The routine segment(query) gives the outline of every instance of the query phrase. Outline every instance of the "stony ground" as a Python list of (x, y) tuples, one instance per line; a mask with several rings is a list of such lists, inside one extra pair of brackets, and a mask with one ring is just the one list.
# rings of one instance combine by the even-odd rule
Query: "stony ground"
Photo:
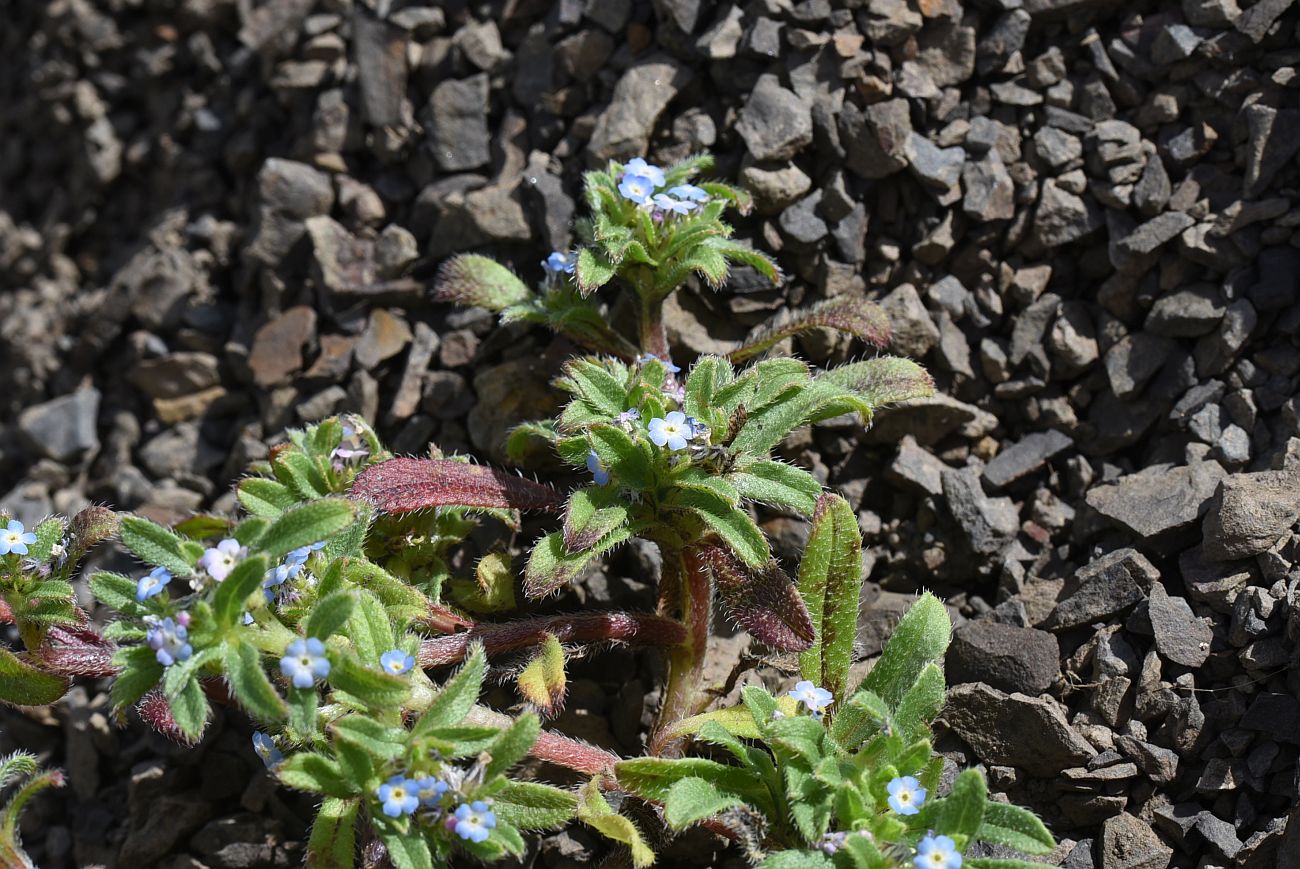
[[(881, 417), (871, 432), (822, 426), (783, 446), (852, 501), (870, 546), (862, 655), (871, 655), (914, 590), (930, 586), (948, 597), (958, 622), (942, 746), (955, 761), (983, 764), (996, 788), (1039, 809), (1065, 841), (1056, 862), (1072, 869), (1286, 869), (1300, 865), (1300, 681), (1295, 675), (1300, 497), (1300, 108), (1300, 12), (1293, 0), (1146, 2), (1075, 0), (655, 0), (526, 0), (433, 4), (352, 0), (18, 0), (0, 5), (0, 371), (0, 505), (28, 521), (95, 501), (165, 519), (231, 507), (230, 482), (286, 428), (347, 409), (374, 419), (397, 450), (418, 453), (429, 442), (498, 459), (503, 430), (552, 407), (546, 380), (569, 349), (536, 332), (495, 329), (489, 316), (430, 303), (429, 277), (449, 252), (486, 249), (535, 278), (544, 254), (569, 245), (581, 172), (610, 158), (646, 154), (662, 163), (705, 148), (758, 198), (738, 233), (775, 252), (789, 278), (777, 288), (741, 273), (719, 294), (690, 287), (670, 310), (676, 362), (725, 349), (777, 309), (847, 292), (881, 299), (896, 321), (896, 348), (935, 371), (942, 396)], [(264, 777), (238, 716), (219, 721), (197, 752), (109, 722), (104, 684), (86, 684), (58, 709), (3, 713), (0, 747), (29, 746), (70, 770), (70, 788), (28, 813), (27, 840), (39, 866), (269, 867), (299, 865), (308, 806)], [(655, 658), (619, 652), (582, 666), (560, 728), (631, 754), (639, 749), (660, 673)], [(653, 596), (653, 553), (631, 550), (556, 606), (635, 606)], [(546, 839), (530, 866), (598, 865), (603, 847), (578, 830)], [(670, 849), (667, 865), (712, 865), (736, 856), (697, 836)], [(849, 358), (864, 349), (820, 335), (792, 349), (818, 364)], [(714, 678), (761, 654), (743, 635), (719, 640)], [(797, 556), (806, 528), (774, 515), (765, 525), (784, 556)], [(770, 666), (739, 677), (780, 680)]]

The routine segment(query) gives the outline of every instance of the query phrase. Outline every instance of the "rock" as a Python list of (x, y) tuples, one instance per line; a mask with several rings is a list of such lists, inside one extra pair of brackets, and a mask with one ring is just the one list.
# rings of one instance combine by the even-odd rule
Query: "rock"
[(976, 59), (976, 29), (961, 22), (960, 18), (935, 18), (918, 33), (918, 47), (917, 62), (926, 72), (936, 86), (941, 88), (962, 83), (974, 74)]
[(127, 380), (151, 398), (158, 399), (174, 399), (216, 386), (220, 381), (218, 358), (208, 353), (196, 352), (177, 352), (153, 359), (143, 360), (135, 365), (127, 374)]
[(92, 386), (25, 409), (17, 417), (18, 430), (29, 448), (37, 454), (61, 462), (74, 462), (94, 454), (100, 449), (96, 426), (101, 393)]
[(1300, 252), (1293, 248), (1268, 248), (1260, 252), (1258, 259), (1258, 282), (1252, 285), (1248, 291), (1250, 301), (1257, 311), (1281, 310), (1293, 307), (1300, 298)]
[(441, 82), (434, 88), (430, 96), (429, 105), (433, 128), (431, 145), (437, 165), (445, 172), (460, 172), (486, 165), (490, 161), (488, 117), (490, 84), (488, 73), (481, 73), (462, 80), (448, 79)]
[(1038, 243), (1047, 248), (1057, 247), (1083, 238), (1100, 228), (1104, 222), (1100, 207), (1090, 199), (1086, 199), (1062, 189), (1054, 179), (1048, 179), (1043, 182), (1033, 225), (1034, 236)]
[(1157, 35), (1151, 47), (1152, 58), (1158, 65), (1169, 65), (1186, 60), (1192, 56), (1202, 39), (1187, 24), (1175, 23), (1164, 26)]
[(1035, 472), (1053, 457), (1073, 445), (1073, 438), (1054, 429), (1046, 432), (1031, 433), (1012, 446), (999, 453), (985, 468), (983, 474), (984, 481), (994, 488), (1000, 488)]
[(1152, 334), (1170, 337), (1195, 337), (1212, 332), (1222, 319), (1226, 310), (1216, 289), (1211, 284), (1198, 284), (1160, 297), (1152, 307), (1145, 322), (1144, 329)]
[(1290, 744), (1300, 744), (1300, 703), (1293, 697), (1286, 694), (1262, 692), (1255, 695), (1238, 724), (1243, 729), (1268, 734), (1271, 738)]
[(1159, 215), (1135, 227), (1127, 234), (1117, 239), (1112, 238), (1113, 250), (1112, 261), (1121, 271), (1136, 260), (1140, 262), (1195, 223), (1194, 219), (1185, 213), (1169, 211)]
[(1144, 217), (1153, 218), (1168, 204), (1172, 191), (1170, 179), (1158, 154), (1152, 154), (1148, 158), (1141, 175), (1133, 190), (1132, 198), (1133, 204)]
[(789, 160), (812, 141), (813, 129), (810, 103), (782, 86), (775, 75), (763, 75), (758, 81), (741, 111), (735, 130), (743, 138), (750, 153), (755, 160)]
[(986, 621), (969, 621), (955, 631), (946, 661), (946, 675), (950, 685), (980, 681), (1000, 690), (1034, 696), (1047, 691), (1060, 676), (1060, 648), (1055, 636), (1045, 631)]
[(334, 204), (334, 189), (327, 175), (305, 164), (272, 157), (266, 161), (256, 177), (259, 203), (252, 241), (247, 248), (247, 255), (255, 261), (273, 268), (278, 266), (305, 234), (304, 221), (309, 218), (327, 214)]
[(1062, 630), (1088, 624), (1122, 612), (1145, 598), (1146, 594), (1159, 579), (1159, 573), (1149, 560), (1135, 550), (1126, 548), (1109, 553), (1078, 569), (1066, 587), (1064, 595), (1051, 614), (1047, 625), (1054, 630)]
[[(1244, 112), (1249, 136), (1246, 152), (1246, 168), (1242, 186), (1243, 195), (1250, 198), (1257, 197), (1267, 189), (1279, 170), (1300, 150), (1300, 109), (1276, 109), (1260, 103), (1245, 107)], [(1268, 4), (1262, 1), (1249, 10), (1247, 15)]]
[(1017, 8), (1002, 13), (979, 41), (976, 50), (976, 70), (981, 76), (1002, 69), (1011, 57), (1021, 50), (1024, 45), (1032, 17), (1025, 10)]
[(763, 213), (775, 213), (787, 207), (809, 191), (813, 183), (806, 173), (795, 164), (789, 163), (776, 168), (767, 168), (756, 165), (752, 165), (742, 169), (740, 176), (742, 184), (754, 194), (758, 212)]
[(1223, 561), (1254, 556), (1269, 550), (1300, 517), (1300, 473), (1293, 469), (1284, 471), (1264, 471), (1227, 476), (1220, 482), (1213, 501), (1203, 521), (1204, 553), (1208, 559)]
[(1151, 466), (1137, 473), (1124, 476), (1116, 484), (1096, 486), (1086, 493), (1085, 500), (1089, 506), (1117, 524), (1142, 538), (1150, 538), (1189, 527), (1206, 511), (1219, 482), (1225, 475), (1223, 468), (1211, 460), (1186, 466)]
[(906, 146), (912, 134), (912, 128), (908, 103), (906, 99), (892, 99), (870, 105), (863, 109), (850, 102), (845, 103), (839, 117), (839, 132), (847, 150), (846, 164), (850, 170), (861, 177), (869, 180), (882, 178), (899, 171), (907, 166)]
[(1056, 776), (1062, 769), (1084, 765), (1097, 751), (1070, 727), (1058, 703), (1048, 698), (1035, 698), (1016, 693), (1009, 694), (980, 683), (956, 685), (949, 690), (943, 717), (954, 732), (970, 745), (979, 758), (987, 763), (1018, 768), (1035, 777), (1048, 778)]
[(1144, 332), (1140, 332), (1125, 337), (1113, 345), (1106, 353), (1104, 363), (1112, 390), (1119, 399), (1132, 398), (1139, 394), (1167, 361), (1175, 345), (1170, 339)]
[(903, 437), (894, 460), (886, 472), (887, 476), (897, 484), (913, 488), (926, 495), (937, 496), (942, 493), (942, 473), (947, 467), (943, 462), (924, 449), (918, 446), (911, 434)]
[(939, 395), (902, 402), (880, 412), (873, 422), (873, 426), (861, 436), (864, 443), (875, 444), (895, 444), (905, 435), (911, 434), (920, 445), (927, 446), (954, 432), (960, 432), (963, 437), (975, 439), (993, 430), (997, 424), (996, 417), (976, 407), (945, 395)]
[(1202, 377), (1216, 376), (1227, 370), (1243, 347), (1258, 323), (1258, 315), (1249, 300), (1240, 298), (1227, 305), (1218, 330), (1200, 338), (1194, 350), (1197, 372)]
[(1167, 660), (1189, 668), (1200, 667), (1209, 656), (1213, 634), (1211, 627), (1203, 620), (1195, 617), (1189, 604), (1183, 598), (1169, 596), (1160, 583), (1154, 583), (1151, 589), (1148, 611), (1154, 634), (1157, 651)]
[(157, 793), (148, 812), (138, 816), (132, 813), (133, 825), (125, 837), (119, 857), (127, 865), (144, 865), (151, 864), (173, 852), (179, 843), (195, 831), (214, 814), (214, 806), (197, 792), (175, 794)]
[(992, 555), (1001, 550), (1019, 531), (1019, 515), (1013, 502), (1007, 498), (989, 498), (983, 492), (976, 472), (971, 469), (946, 469), (940, 473), (946, 505), (952, 517), (963, 530), (973, 551), (982, 555)]
[(1063, 373), (1085, 370), (1099, 359), (1099, 346), (1093, 321), (1086, 304), (1078, 301), (1066, 301), (1060, 305), (1058, 314), (1047, 339), (1047, 343)]
[(881, 300), (880, 304), (888, 316), (892, 334), (891, 347), (899, 354), (920, 360), (939, 342), (940, 334), (914, 286), (910, 284), (901, 284)]
[(1275, 22), (1292, 4), (1295, 0), (1261, 0), (1251, 6), (1235, 19), (1233, 25), (1238, 31), (1244, 34), (1254, 42), (1259, 43), (1267, 34)]
[(1127, 813), (1122, 813), (1107, 819), (1103, 824), (1099, 847), (1101, 862), (1100, 869), (1166, 869), (1174, 851), (1164, 844), (1147, 824)]
[(521, 422), (551, 417), (556, 413), (560, 404), (558, 396), (550, 384), (551, 370), (540, 357), (533, 355), (482, 369), (475, 375), (473, 383), (478, 402), (468, 415), (467, 426), (473, 445), (484, 454), (499, 462), (508, 461), (504, 450), (506, 434)]
[(962, 184), (965, 191), (963, 210), (968, 216), (983, 222), (1013, 218), (1015, 214), (1015, 187), (1013, 181), (994, 151), (979, 160), (966, 162), (962, 171)]
[(615, 87), (609, 104), (600, 115), (588, 146), (593, 157), (600, 162), (648, 154), (650, 135), (659, 116), (676, 95), (693, 78), (690, 70), (664, 55), (656, 55), (629, 67)]
[(522, 242), (532, 240), (532, 230), (523, 207), (518, 197), (518, 188), (494, 185), (464, 192), (450, 194), (443, 203), (444, 210), (430, 236), (426, 257), (439, 257), (496, 242)]
[(404, 318), (385, 309), (380, 308), (372, 311), (365, 330), (356, 343), (353, 354), (358, 364), (369, 371), (383, 362), (401, 353), (412, 339), (412, 332)]
[(284, 311), (259, 328), (255, 334), (248, 360), (255, 384), (262, 387), (269, 387), (287, 383), (304, 365), (304, 348), (315, 339), (316, 313), (312, 308), (305, 306), (295, 306)]
[(923, 135), (913, 132), (908, 137), (904, 145), (903, 152), (914, 175), (930, 190), (938, 194), (947, 194), (957, 186), (966, 157), (965, 151), (959, 147), (940, 148)]
[(1214, 851), (1226, 860), (1233, 861), (1244, 845), (1236, 834), (1235, 828), (1232, 824), (1217, 817), (1209, 811), (1202, 811), (1196, 817), (1195, 828)]
[(367, 122), (376, 127), (396, 126), (402, 122), (402, 110), (407, 84), (407, 52), (408, 30), (390, 20), (381, 19), (364, 7), (355, 7), (352, 19), (354, 61), (359, 80), (362, 112)]
[(826, 222), (817, 212), (823, 197), (822, 190), (817, 190), (787, 208), (781, 213), (778, 223), (784, 235), (798, 248), (810, 248), (827, 235), (829, 228)]

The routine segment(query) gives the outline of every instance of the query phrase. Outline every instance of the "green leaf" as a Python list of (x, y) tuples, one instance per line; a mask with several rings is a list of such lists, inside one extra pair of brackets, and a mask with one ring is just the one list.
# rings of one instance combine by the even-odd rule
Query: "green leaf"
[(921, 366), (911, 360), (899, 357), (882, 356), (871, 359), (838, 367), (818, 375), (815, 382), (833, 385), (849, 389), (865, 400), (873, 410), (897, 402), (934, 395), (935, 390), (933, 380)]
[(306, 623), (305, 636), (315, 638), (323, 641), (337, 633), (349, 620), (357, 603), (357, 593), (351, 590), (345, 589), (328, 594), (316, 602)]
[(688, 777), (679, 780), (671, 786), (664, 802), (664, 817), (670, 828), (678, 830), (715, 816), (730, 808), (744, 804), (738, 798), (721, 793), (712, 783), (700, 778)]
[(163, 676), (164, 668), (157, 660), (155, 652), (146, 646), (133, 646), (119, 649), (113, 656), (113, 663), (121, 668), (113, 682), (110, 694), (114, 709), (119, 710), (137, 703), (152, 689), (156, 686)]
[(578, 801), (576, 796), (570, 792), (538, 783), (509, 781), (493, 796), (496, 801), (493, 808), (500, 820), (504, 820), (518, 828), (526, 830), (545, 830), (560, 827), (572, 819), (576, 813)]
[(334, 760), (319, 753), (308, 751), (299, 751), (289, 756), (274, 769), (275, 775), (284, 785), (293, 789), (323, 794), (342, 799), (360, 794), (359, 784), (348, 779)]
[(796, 467), (775, 461), (761, 460), (749, 465), (742, 470), (728, 475), (727, 479), (734, 485), (741, 497), (756, 502), (790, 508), (804, 515), (810, 515), (815, 511), (818, 499), (822, 492), (822, 486), (811, 474)]
[(744, 345), (727, 355), (732, 362), (738, 362), (765, 352), (786, 338), (819, 328), (830, 328), (849, 333), (881, 349), (888, 343), (890, 336), (888, 318), (880, 306), (863, 298), (846, 293), (816, 303), (805, 310), (779, 316), (747, 339)]
[(884, 700), (871, 691), (859, 690), (838, 711), (834, 719), (831, 733), (834, 740), (847, 750), (854, 751), (872, 735), (886, 729), (893, 729), (891, 712)]
[(251, 515), (272, 519), (278, 518), (283, 512), (296, 504), (298, 499), (294, 492), (283, 484), (271, 479), (253, 477), (242, 480), (236, 491), (239, 502)]
[(317, 725), (318, 698), (317, 688), (313, 687), (302, 689), (291, 687), (288, 692), (289, 710), (289, 727), (291, 737), (302, 742), (309, 742), (316, 737)]
[(249, 596), (260, 590), (268, 569), (268, 562), (265, 556), (259, 554), (250, 556), (239, 562), (224, 580), (218, 584), (213, 600), (214, 622), (222, 628), (229, 629), (242, 621), (242, 615), (247, 606)]
[(570, 554), (590, 547), (613, 530), (627, 523), (630, 513), (625, 500), (619, 492), (610, 488), (593, 486), (575, 490), (571, 495), (566, 507), (563, 532), (565, 547)]
[(612, 279), (617, 269), (617, 264), (612, 261), (602, 249), (586, 246), (579, 250), (575, 277), (581, 295), (587, 297)]
[(425, 617), (429, 611), (430, 601), (424, 594), (377, 565), (362, 558), (348, 558), (342, 565), (343, 575), (351, 582), (374, 593), (383, 603), (393, 618), (407, 621)]
[(527, 755), (535, 742), (540, 731), (540, 721), (535, 714), (525, 713), (504, 730), (487, 751), (491, 758), (484, 767), (484, 781), (491, 781), (495, 776), (504, 774)]
[(324, 800), (313, 823), (307, 847), (306, 864), (317, 869), (354, 869), (356, 854), (356, 824), (360, 802), (356, 799), (342, 799), (330, 797)]
[(323, 498), (330, 493), (329, 485), (317, 463), (303, 453), (292, 450), (285, 450), (271, 457), (272, 470), (278, 480), (291, 488), (302, 500), (309, 500)]
[[(793, 431), (810, 421), (822, 407), (843, 396), (843, 390), (813, 381), (801, 385), (789, 395), (785, 395), (765, 408), (760, 409), (750, 408), (748, 418), (732, 442), (732, 448), (765, 459), (771, 450)], [(763, 394), (764, 386), (760, 384), (759, 399)]]
[(560, 382), (594, 411), (608, 418), (612, 418), (626, 409), (627, 393), (625, 388), (604, 366), (590, 359), (576, 358), (565, 364)]
[(992, 801), (985, 803), (983, 819), (974, 837), (980, 840), (1006, 846), (1027, 854), (1048, 854), (1055, 848), (1055, 840), (1039, 818), (1031, 812), (1017, 806)]
[(862, 582), (862, 538), (854, 511), (842, 497), (826, 493), (818, 502), (811, 531), (800, 563), (799, 590), (806, 604), (816, 632), (816, 639), (812, 647), (800, 655), (800, 669), (803, 677), (828, 690), (843, 702), (858, 624), (859, 598)]
[(36, 542), (28, 546), (27, 558), (37, 563), (43, 564), (50, 559), (53, 546), (58, 543), (64, 533), (65, 527), (64, 521), (56, 517), (51, 517), (38, 524), (32, 531), (37, 538)]
[(343, 498), (330, 498), (307, 503), (287, 510), (271, 524), (258, 543), (258, 548), (277, 561), (293, 550), (325, 540), (352, 523), (355, 517), (355, 509), (353, 503)]
[(258, 650), (248, 643), (242, 642), (236, 645), (227, 645), (225, 659), (226, 673), (236, 697), (255, 718), (265, 722), (277, 722), (287, 717), (287, 707), (265, 673)]
[(398, 708), (410, 695), (410, 682), (406, 678), (371, 668), (364, 663), (352, 652), (335, 655), (328, 678), (330, 684), (374, 709)]
[(544, 536), (535, 544), (526, 567), (523, 584), (525, 596), (534, 599), (543, 597), (579, 577), (593, 559), (623, 543), (632, 536), (632, 529), (625, 527), (614, 529), (588, 549), (570, 554), (565, 548), (562, 532), (552, 532)]
[(821, 851), (807, 849), (779, 851), (769, 854), (759, 866), (759, 869), (832, 869), (836, 864)]
[(164, 567), (176, 577), (185, 577), (193, 573), (193, 566), (198, 556), (190, 557), (183, 540), (170, 530), (139, 516), (130, 515), (122, 517), (120, 531), (121, 541), (130, 551), (147, 564)]
[(707, 415), (707, 411), (713, 407), (714, 395), (735, 378), (731, 367), (726, 360), (716, 356), (701, 356), (690, 370), (685, 383), (685, 413), (690, 416), (702, 419)]
[(633, 865), (637, 867), (648, 867), (654, 863), (655, 857), (637, 827), (628, 819), (614, 812), (600, 792), (599, 783), (593, 778), (579, 793), (576, 818), (595, 829), (605, 837), (628, 846), (630, 850)]
[(588, 431), (592, 450), (596, 453), (602, 464), (619, 483), (637, 489), (649, 489), (654, 483), (653, 458), (647, 444), (635, 442), (622, 428), (607, 424), (595, 424)]
[(441, 301), (448, 301), (463, 305), (483, 307), (493, 311), (500, 311), (512, 305), (521, 304), (533, 298), (533, 293), (511, 270), (488, 257), (472, 254), (464, 254), (447, 259), (440, 268), (434, 283), (434, 295)]
[(964, 869), (1041, 869), (1044, 864), (1040, 863), (1007, 858), (997, 858), (973, 857), (964, 859), (963, 865)]
[(946, 689), (943, 671), (936, 665), (932, 663), (926, 665), (914, 683), (902, 697), (894, 714), (894, 721), (901, 736), (908, 741), (929, 737), (929, 724), (939, 713), (945, 703)]
[(30, 665), (5, 648), (0, 647), (0, 702), (21, 706), (37, 706), (53, 704), (63, 696), (70, 684), (65, 678), (46, 673)]
[(710, 474), (696, 467), (686, 466), (676, 471), (671, 478), (672, 484), (680, 489), (700, 491), (712, 495), (734, 507), (740, 503), (740, 495), (735, 486), (724, 478)]
[(770, 557), (770, 550), (766, 539), (754, 521), (746, 512), (729, 504), (717, 496), (698, 490), (679, 491), (675, 498), (676, 506), (688, 509), (705, 523), (707, 528), (716, 534), (735, 555), (749, 567), (756, 569), (765, 567)]
[(564, 650), (558, 639), (548, 632), (536, 653), (516, 679), (521, 696), (528, 702), (536, 706), (548, 715), (556, 715), (562, 706), (567, 688)]
[(208, 703), (198, 678), (189, 678), (178, 691), (167, 693), (167, 703), (178, 728), (189, 739), (197, 741), (202, 734), (208, 714)]
[(433, 869), (432, 858), (427, 843), (422, 835), (414, 835), (394, 829), (390, 822), (378, 826), (377, 831), (388, 852), (389, 857), (396, 869)]
[(689, 777), (703, 779), (723, 791), (734, 794), (749, 802), (761, 803), (768, 800), (764, 786), (750, 770), (700, 758), (669, 759), (644, 757), (620, 761), (615, 764), (615, 775), (620, 785), (646, 799), (664, 800), (676, 782)]
[(348, 622), (347, 634), (362, 661), (378, 666), (381, 655), (398, 645), (388, 613), (379, 598), (371, 592), (362, 590), (357, 593), (357, 604)]
[(388, 761), (395, 760), (405, 751), (405, 731), (359, 715), (349, 715), (331, 722), (330, 728), (338, 739), (362, 749), (370, 756)]
[(137, 617), (145, 614), (148, 610), (135, 600), (138, 583), (136, 579), (113, 573), (98, 571), (90, 578), (90, 588), (96, 599), (124, 616)]
[(901, 698), (915, 682), (926, 665), (941, 660), (948, 646), (951, 636), (951, 622), (945, 607), (933, 594), (927, 592), (922, 594), (900, 621), (885, 646), (882, 655), (860, 686), (877, 694), (892, 708), (896, 707)]
[(987, 788), (981, 773), (973, 769), (967, 769), (957, 775), (950, 794), (938, 804), (938, 812), (934, 822), (936, 831), (951, 836), (963, 836), (967, 842), (981, 826), (987, 799)]
[(412, 731), (414, 737), (429, 735), (436, 730), (458, 724), (472, 709), (479, 695), (486, 668), (486, 657), (481, 644), (475, 644), (468, 652), (464, 663), (458, 671), (446, 681)]

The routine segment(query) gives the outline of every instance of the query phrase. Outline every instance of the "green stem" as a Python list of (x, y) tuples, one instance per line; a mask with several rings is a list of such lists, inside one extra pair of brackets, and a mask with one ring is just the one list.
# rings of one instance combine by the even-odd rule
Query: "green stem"
[(675, 724), (696, 713), (711, 619), (712, 586), (709, 572), (693, 545), (681, 549), (664, 551), (662, 583), (679, 582), (679, 598), (686, 638), (670, 650), (668, 657), (668, 673), (661, 708), (649, 741), (650, 754), (663, 757), (678, 757), (684, 752), (686, 739), (670, 736)]

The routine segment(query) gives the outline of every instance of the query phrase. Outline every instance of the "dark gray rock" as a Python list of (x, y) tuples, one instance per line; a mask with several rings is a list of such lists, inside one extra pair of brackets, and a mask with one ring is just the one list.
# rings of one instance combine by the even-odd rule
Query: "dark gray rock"
[(786, 160), (794, 156), (812, 141), (813, 131), (810, 103), (782, 86), (775, 75), (762, 76), (745, 103), (735, 128), (737, 133), (743, 138), (751, 155), (758, 161)]
[(1047, 691), (1060, 676), (1058, 641), (1054, 635), (1037, 629), (987, 621), (969, 621), (955, 631), (946, 661), (946, 674), (949, 684), (982, 682), (1001, 690), (1034, 696)]
[(983, 474), (984, 481), (994, 488), (1000, 488), (1037, 471), (1052, 458), (1073, 445), (1073, 439), (1058, 430), (1028, 434), (1015, 444), (999, 453), (985, 468)]
[(926, 308), (914, 286), (910, 284), (901, 284), (879, 302), (888, 315), (892, 333), (892, 346), (895, 352), (917, 359), (923, 358), (938, 342), (940, 335), (930, 313)]
[(1159, 573), (1147, 558), (1133, 549), (1121, 549), (1101, 557), (1076, 571), (1047, 623), (1054, 630), (1063, 630), (1091, 623), (1122, 612), (1145, 598), (1154, 583), (1159, 580)]
[(1103, 825), (1099, 845), (1100, 869), (1165, 869), (1173, 855), (1173, 849), (1163, 843), (1148, 824), (1125, 812), (1107, 819)]
[(662, 55), (654, 55), (628, 68), (616, 85), (608, 105), (600, 115), (588, 146), (589, 151), (596, 160), (622, 159), (646, 154), (649, 147), (649, 138), (659, 116), (676, 95), (693, 77), (691, 71), (674, 60)]
[(1265, 471), (1227, 476), (1221, 481), (1203, 523), (1205, 557), (1223, 561), (1257, 555), (1269, 549), (1300, 517), (1300, 470)]
[(1206, 511), (1219, 482), (1225, 475), (1223, 468), (1211, 460), (1186, 466), (1153, 466), (1135, 474), (1126, 475), (1114, 484), (1097, 486), (1086, 492), (1085, 501), (1097, 512), (1142, 538), (1150, 538), (1189, 527)]
[(811, 247), (826, 236), (829, 230), (827, 223), (818, 215), (818, 209), (823, 197), (823, 191), (817, 190), (782, 211), (778, 222), (783, 234), (798, 246)]
[(1154, 634), (1157, 651), (1167, 660), (1189, 668), (1201, 666), (1210, 655), (1213, 632), (1210, 625), (1194, 615), (1190, 606), (1183, 598), (1169, 596), (1159, 582), (1152, 586), (1148, 606), (1148, 613)]
[(460, 172), (486, 165), (490, 161), (488, 118), (490, 82), (486, 72), (462, 80), (446, 79), (433, 88), (429, 103), (432, 122), (432, 147), (435, 160), (444, 172)]
[(1015, 184), (995, 152), (991, 151), (981, 159), (965, 162), (962, 171), (962, 182), (964, 190), (963, 210), (968, 216), (983, 222), (1009, 219), (1015, 216)]
[(1160, 297), (1151, 308), (1144, 325), (1145, 331), (1157, 335), (1171, 337), (1195, 337), (1212, 332), (1222, 319), (1226, 310), (1218, 291), (1212, 284), (1195, 284), (1195, 285)]
[(1013, 9), (1002, 14), (985, 33), (976, 46), (976, 70), (981, 76), (1003, 68), (1012, 55), (1020, 51), (1024, 45), (1031, 21), (1031, 15), (1022, 9)]
[(1107, 351), (1104, 362), (1111, 388), (1119, 399), (1134, 398), (1160, 370), (1168, 360), (1174, 347), (1174, 342), (1165, 337), (1144, 332), (1140, 332), (1122, 338)]
[(991, 555), (999, 551), (1014, 538), (1019, 529), (1019, 516), (1013, 502), (1007, 498), (989, 498), (983, 491), (977, 473), (971, 469), (945, 469), (941, 476), (946, 507), (954, 520), (962, 529), (972, 550), (983, 555)]
[(915, 132), (911, 132), (904, 146), (904, 153), (909, 162), (909, 167), (919, 180), (929, 189), (940, 194), (949, 193), (958, 183), (966, 157), (965, 151), (959, 147), (940, 148), (927, 138)]
[(839, 132), (847, 151), (846, 164), (851, 171), (865, 179), (879, 179), (899, 171), (907, 166), (906, 146), (912, 134), (912, 127), (908, 102), (904, 99), (892, 99), (870, 105), (863, 109), (850, 102), (845, 103), (839, 117)]
[(1101, 228), (1104, 222), (1101, 208), (1090, 198), (1085, 199), (1064, 189), (1053, 179), (1048, 179), (1043, 182), (1033, 225), (1034, 236), (1038, 243), (1047, 248), (1054, 248), (1083, 238)]
[(921, 494), (937, 496), (942, 493), (942, 472), (949, 467), (928, 451), (918, 446), (915, 439), (910, 435), (906, 435), (901, 441), (895, 458), (885, 473), (897, 484), (917, 490)]
[(953, 731), (971, 746), (977, 756), (986, 763), (1016, 767), (1035, 777), (1049, 778), (1068, 768), (1082, 765), (1096, 754), (1096, 749), (1071, 728), (1059, 704), (1048, 698), (1036, 698), (1017, 693), (1007, 694), (982, 683), (956, 685), (949, 690), (944, 718)]
[(74, 462), (93, 455), (99, 448), (96, 424), (101, 395), (98, 389), (88, 387), (25, 409), (18, 416), (18, 430), (27, 446), (38, 455), (62, 462)]

